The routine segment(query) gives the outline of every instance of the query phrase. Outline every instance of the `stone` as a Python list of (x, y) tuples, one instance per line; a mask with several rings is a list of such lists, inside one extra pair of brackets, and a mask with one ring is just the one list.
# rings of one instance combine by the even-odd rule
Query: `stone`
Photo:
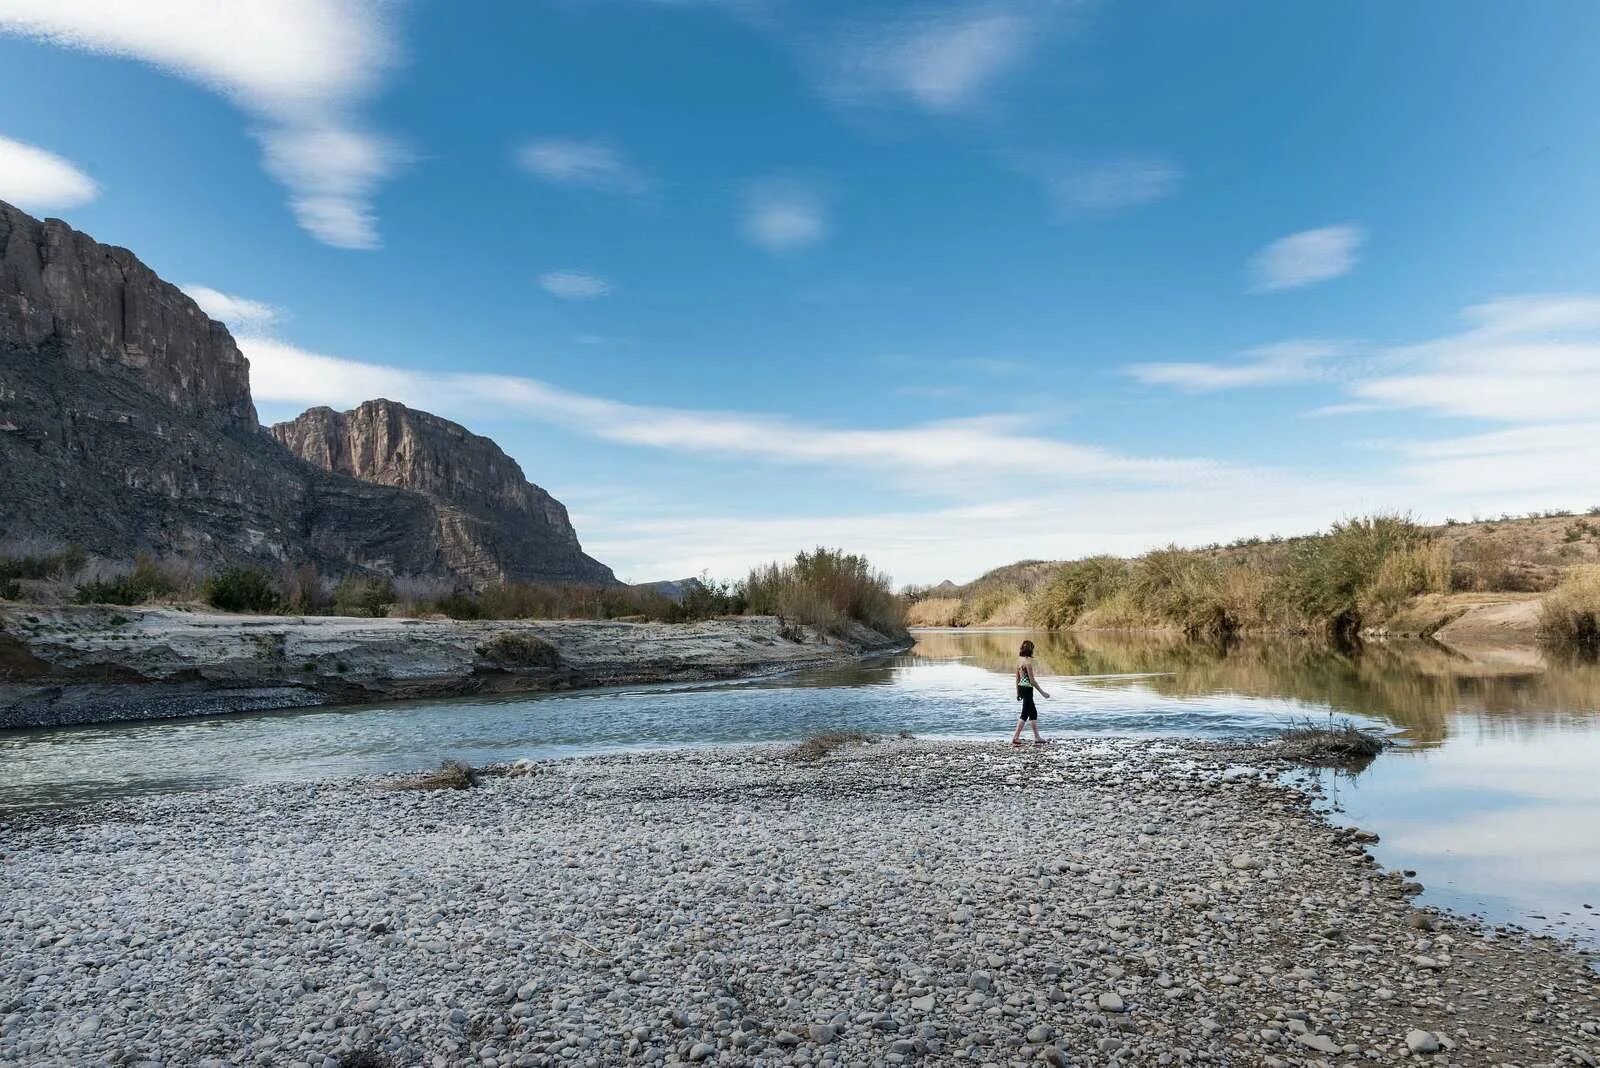
[(1322, 1053), (1332, 1054), (1340, 1052), (1340, 1046), (1328, 1035), (1305, 1033), (1307, 1034), (1295, 1034), (1294, 1039), (1297, 1043)]
[(1126, 1011), (1126, 1004), (1121, 996), (1113, 992), (1106, 992), (1098, 995), (1097, 1004), (1101, 1010), (1114, 1013), (1121, 1013)]
[(1408, 1051), (1417, 1054), (1426, 1054), (1438, 1052), (1442, 1048), (1438, 1038), (1433, 1032), (1420, 1029), (1412, 1029), (1406, 1033), (1405, 1041)]
[(690, 1061), (695, 1062), (705, 1061), (716, 1054), (716, 1047), (708, 1043), (701, 1042), (695, 1044), (690, 1048), (688, 1056)]

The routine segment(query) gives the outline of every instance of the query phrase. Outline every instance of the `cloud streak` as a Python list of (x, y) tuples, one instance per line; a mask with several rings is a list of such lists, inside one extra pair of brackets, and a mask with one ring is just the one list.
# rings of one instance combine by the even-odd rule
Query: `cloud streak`
[(544, 138), (527, 143), (517, 152), (517, 162), (522, 169), (551, 184), (642, 196), (650, 187), (648, 180), (624, 158), (618, 149), (604, 141), (561, 138)]
[(561, 300), (570, 301), (585, 301), (605, 296), (611, 292), (611, 286), (605, 279), (589, 273), (575, 270), (557, 270), (542, 274), (538, 280), (539, 285), (547, 292)]
[(74, 164), (41, 148), (0, 136), (0, 198), (30, 212), (68, 209), (86, 204), (98, 196), (99, 186)]
[(1250, 261), (1249, 270), (1252, 280), (1252, 291), (1262, 293), (1298, 288), (1333, 279), (1349, 273), (1356, 265), (1367, 234), (1360, 226), (1345, 224), (1303, 231), (1287, 236), (1264, 247)]
[(1070, 214), (1109, 214), (1164, 199), (1177, 191), (1181, 178), (1181, 171), (1168, 161), (1155, 157), (1137, 157), (1131, 156), (1104, 160), (1071, 168), (1053, 181), (1053, 190), (1062, 208)]
[(831, 42), (827, 49), (825, 88), (834, 98), (853, 103), (887, 99), (905, 100), (935, 114), (958, 112), (974, 106), (1002, 77), (1026, 58), (1037, 33), (1037, 22), (1030, 12), (1036, 9), (1021, 4), (992, 2), (955, 5), (887, 22), (854, 25)]
[(269, 327), (280, 318), (279, 308), (263, 302), (228, 294), (207, 286), (190, 283), (179, 287), (193, 299), (208, 316), (224, 323), (235, 330), (256, 331)]
[(1125, 368), (1125, 373), (1145, 384), (1170, 386), (1192, 393), (1304, 383), (1326, 377), (1326, 362), (1342, 353), (1342, 347), (1325, 341), (1308, 340), (1283, 342), (1247, 350), (1237, 362), (1226, 364), (1199, 362), (1156, 362), (1135, 364)]
[(372, 201), (378, 187), (404, 163), (405, 155), (394, 142), (363, 127), (357, 113), (400, 57), (397, 43), (379, 5), (362, 0), (258, 0), (252, 3), (214, 3), (207, 0), (0, 0), (0, 30), (72, 49), (139, 60), (225, 96), (262, 125), (254, 132), (262, 144), (265, 169), (288, 188), (290, 208), (301, 227), (324, 243), (343, 248), (370, 249), (380, 244)]

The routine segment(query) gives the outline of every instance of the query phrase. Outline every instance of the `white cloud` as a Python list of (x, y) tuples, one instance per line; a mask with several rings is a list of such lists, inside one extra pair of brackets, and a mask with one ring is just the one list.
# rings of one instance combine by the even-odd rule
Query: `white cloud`
[(829, 231), (826, 206), (821, 196), (813, 189), (804, 184), (787, 180), (776, 180), (758, 184), (747, 191), (742, 222), (745, 234), (752, 241), (770, 252), (785, 253), (816, 244), (825, 239)]
[(207, 286), (195, 284), (187, 284), (179, 287), (195, 301), (207, 315), (237, 330), (258, 330), (271, 325), (280, 317), (279, 309), (267, 303), (227, 294)]
[(1182, 175), (1178, 168), (1165, 160), (1149, 157), (1125, 157), (1105, 160), (1073, 168), (1054, 180), (1054, 190), (1061, 205), (1072, 213), (1108, 213), (1156, 201), (1175, 193)]
[(853, 102), (885, 97), (901, 97), (933, 112), (956, 112), (972, 106), (998, 80), (1027, 56), (1030, 44), (1039, 32), (1031, 8), (1019, 3), (986, 2), (961, 4), (885, 23), (856, 26), (828, 46), (827, 88), (835, 97)]
[(543, 273), (538, 280), (539, 285), (549, 293), (562, 300), (577, 301), (594, 299), (608, 294), (611, 290), (610, 283), (598, 276), (577, 270), (559, 270)]
[(72, 163), (41, 148), (0, 136), (0, 198), (30, 212), (70, 209), (92, 201), (100, 193), (97, 184)]
[(403, 155), (391, 141), (363, 129), (355, 115), (398, 59), (398, 48), (384, 15), (387, 6), (363, 0), (255, 0), (249, 3), (217, 3), (207, 0), (0, 0), (0, 30), (66, 47), (144, 61), (224, 95), (264, 125), (258, 132), (267, 168), (290, 191), (290, 205), (300, 225), (324, 243), (347, 248), (373, 248), (380, 244), (370, 203), (377, 186), (403, 163)]
[(1356, 401), (1384, 407), (1414, 409), (1444, 416), (1530, 424), (1590, 421), (1595, 415), (1595, 398), (1600, 396), (1600, 296), (1548, 295), (1501, 299), (1469, 308), (1465, 316), (1472, 325), (1465, 332), (1420, 344), (1394, 348), (1384, 354), (1380, 373), (1355, 381), (1348, 389)]
[(1293, 384), (1316, 380), (1326, 375), (1326, 362), (1342, 352), (1342, 347), (1323, 341), (1310, 340), (1284, 342), (1252, 349), (1240, 354), (1243, 358), (1231, 364), (1195, 362), (1159, 362), (1134, 364), (1125, 369), (1126, 373), (1146, 384), (1166, 385), (1190, 392), (1205, 392), (1252, 387)]
[(635, 168), (626, 161), (615, 147), (603, 141), (547, 138), (530, 142), (517, 152), (518, 164), (531, 173), (554, 184), (587, 188), (638, 195), (648, 191), (649, 183)]
[(1269, 292), (1301, 287), (1345, 275), (1355, 267), (1366, 233), (1360, 226), (1346, 224), (1309, 230), (1289, 235), (1263, 248), (1250, 261), (1254, 292)]

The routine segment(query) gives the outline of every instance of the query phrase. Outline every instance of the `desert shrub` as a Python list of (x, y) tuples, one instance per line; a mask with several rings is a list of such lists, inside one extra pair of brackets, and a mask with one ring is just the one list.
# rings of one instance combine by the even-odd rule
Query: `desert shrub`
[(810, 552), (801, 552), (788, 564), (775, 563), (753, 569), (740, 588), (745, 611), (757, 614), (774, 614), (835, 633), (846, 620), (854, 620), (883, 634), (904, 634), (904, 605), (891, 589), (889, 577), (875, 570), (863, 556), (820, 547)]
[(21, 586), (17, 580), (9, 578), (0, 578), (0, 600), (21, 600)]
[(1039, 590), (1031, 600), (1029, 608), (1030, 621), (1042, 627), (1059, 628), (1071, 626), (1087, 611), (1103, 603), (1128, 583), (1129, 564), (1124, 560), (1109, 556), (1097, 556), (1065, 564), (1050, 582)]
[[(742, 613), (745, 604), (743, 590), (727, 582), (714, 580), (704, 573), (700, 578), (688, 581), (681, 601), (676, 602), (663, 598), (668, 603), (658, 610), (668, 622), (677, 622), (704, 620)], [(648, 600), (652, 595), (650, 591), (634, 591), (640, 596), (636, 599), (643, 615), (650, 616)]]
[(1542, 638), (1557, 643), (1589, 646), (1600, 645), (1600, 567), (1578, 570), (1542, 600), (1540, 609), (1539, 632)]
[(1485, 535), (1469, 538), (1463, 543), (1461, 552), (1462, 580), (1454, 584), (1459, 587), (1482, 592), (1503, 589), (1506, 585), (1510, 570), (1511, 552), (1501, 540)]
[(560, 655), (552, 644), (532, 634), (516, 632), (505, 632), (486, 640), (477, 646), (477, 655), (496, 666), (515, 669), (554, 668), (560, 665)]
[(1128, 575), (1127, 595), (1142, 616), (1149, 620), (1172, 625), (1193, 637), (1225, 635), (1238, 628), (1228, 616), (1219, 567), (1211, 558), (1199, 552), (1181, 549), (1174, 546), (1149, 553), (1135, 561)]
[(281, 610), (289, 614), (309, 615), (326, 613), (332, 607), (333, 593), (330, 582), (322, 577), (314, 565), (307, 563), (296, 566), (285, 565), (280, 575), (279, 586), (282, 599)]
[(1287, 568), (1278, 585), (1277, 594), (1288, 609), (1306, 620), (1321, 623), (1336, 633), (1351, 633), (1360, 627), (1363, 600), (1372, 589), (1386, 561), (1392, 554), (1409, 552), (1426, 544), (1430, 537), (1409, 517), (1382, 514), (1336, 523), (1328, 534), (1298, 542), (1290, 551)]
[(1359, 593), (1357, 607), (1362, 618), (1369, 621), (1389, 616), (1413, 596), (1429, 593), (1448, 593), (1451, 587), (1451, 559), (1448, 547), (1441, 543), (1430, 541), (1391, 552), (1381, 560), (1376, 572)]
[(40, 580), (69, 578), (81, 571), (87, 562), (87, 554), (80, 546), (72, 545), (64, 548), (46, 549), (35, 543), (17, 543), (13, 542), (0, 549), (0, 584), (21, 579)]
[(386, 577), (364, 577), (348, 576), (341, 580), (334, 592), (333, 609), (336, 615), (378, 618), (386, 617), (390, 605), (397, 599), (392, 581)]
[(173, 585), (150, 555), (141, 553), (130, 570), (122, 574), (80, 583), (72, 598), (76, 604), (94, 604), (136, 605), (173, 592)]
[(905, 618), (906, 625), (914, 627), (958, 627), (964, 603), (957, 597), (946, 598), (926, 598), (914, 601), (907, 606)]
[(223, 611), (242, 613), (271, 613), (279, 611), (283, 605), (283, 599), (277, 586), (265, 572), (255, 567), (242, 566), (226, 568), (212, 575), (205, 583), (204, 596), (206, 603)]

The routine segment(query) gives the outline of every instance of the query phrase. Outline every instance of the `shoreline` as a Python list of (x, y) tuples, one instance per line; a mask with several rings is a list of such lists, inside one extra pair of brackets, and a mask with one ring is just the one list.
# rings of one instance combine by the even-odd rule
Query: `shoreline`
[(400, 700), (530, 692), (658, 682), (729, 679), (843, 663), (905, 650), (912, 641), (890, 637), (853, 623), (837, 636), (783, 623), (774, 617), (748, 616), (678, 624), (586, 620), (470, 621), (305, 616), (249, 616), (168, 608), (12, 605), (0, 607), (0, 730), (226, 714)]
[(811, 762), (772, 745), (575, 758), (509, 769), (466, 791), (400, 791), (392, 778), (248, 787), (110, 803), (68, 818), (27, 817), (0, 829), (6, 911), (0, 930), (0, 1062), (77, 1063), (104, 1058), (203, 1064), (251, 1060), (326, 1066), (365, 1052), (399, 1064), (840, 1063), (1269, 1064), (1589, 1064), (1600, 1058), (1600, 980), (1567, 943), (1416, 906), (1405, 874), (1382, 871), (1363, 847), (1371, 838), (1314, 811), (1314, 793), (1275, 779), (1287, 767), (1268, 746), (1095, 738), (1018, 751), (986, 743), (891, 741), (843, 749)]

